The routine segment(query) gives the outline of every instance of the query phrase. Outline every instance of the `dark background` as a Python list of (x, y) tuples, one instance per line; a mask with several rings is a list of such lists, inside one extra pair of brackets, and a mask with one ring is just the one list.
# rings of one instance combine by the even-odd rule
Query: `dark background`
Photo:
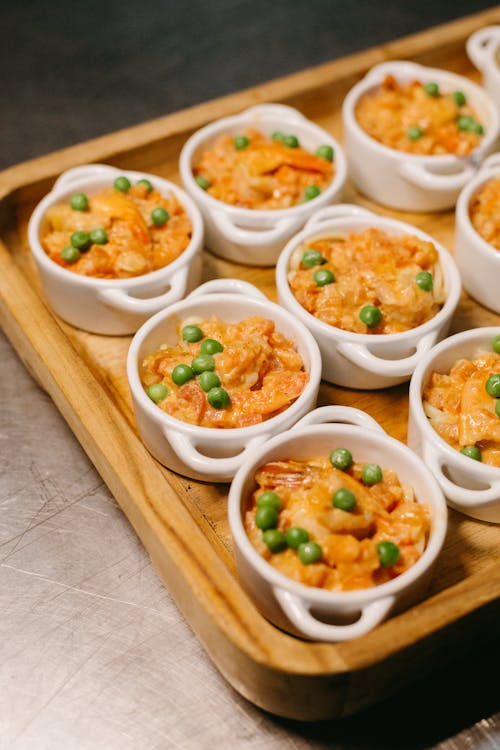
[[(112, 0), (62, 1), (14, 0), (1, 6), (2, 43), (0, 47), (1, 104), (0, 115), (0, 168), (224, 94), (351, 53), (496, 5), (482, 0), (449, 2), (426, 0), (374, 2), (370, 0), (234, 0), (188, 1), (184, 2)], [(460, 655), (449, 668), (413, 686), (390, 701), (345, 721), (316, 725), (302, 725), (276, 719), (297, 735), (355, 748), (396, 748), (400, 750), (429, 747), (488, 717), (498, 709), (497, 678), (500, 665), (500, 648), (478, 644), (476, 652)], [(499, 747), (489, 733), (483, 747)]]
[(0, 121), (0, 168), (230, 92), (375, 45), (496, 5), (484, 0), (309, 0), (86, 0), (4, 0), (0, 4), (0, 66), (1, 98)]

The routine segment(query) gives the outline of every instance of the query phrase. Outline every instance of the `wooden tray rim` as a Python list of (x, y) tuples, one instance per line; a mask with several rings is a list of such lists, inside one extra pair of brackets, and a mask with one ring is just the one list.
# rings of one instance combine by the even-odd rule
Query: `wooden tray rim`
[[(50, 311), (30, 287), (25, 277), (12, 261), (6, 244), (0, 244), (0, 272), (4, 280), (0, 285), (0, 316), (7, 336), (50, 395), (124, 510), (179, 605), (216, 662), (213, 631), (220, 631), (230, 646), (234, 658), (238, 652), (254, 663), (292, 675), (333, 676), (360, 670), (385, 659), (495, 600), (500, 596), (500, 572), (498, 566), (471, 576), (421, 603), (408, 612), (393, 618), (362, 638), (342, 644), (309, 643), (292, 638), (263, 620), (185, 508), (176, 498), (163, 473), (131, 430), (122, 414), (82, 360)], [(124, 151), (187, 132), (186, 120), (193, 130), (218, 117), (233, 113), (252, 103), (280, 100), (346, 75), (359, 74), (381, 60), (418, 55), (443, 38), (444, 33), (454, 39), (467, 36), (481, 26), (500, 21), (499, 7), (419, 33), (400, 40), (296, 73), (277, 80), (98, 138), (13, 166), (0, 173), (0, 198), (5, 202), (27, 199), (40, 182), (50, 180), (69, 167), (85, 162), (117, 160)], [(116, 471), (130, 446), (119, 445), (118, 452), (106, 450), (101, 437), (95, 434), (89, 416), (82, 411), (80, 401), (94, 401), (102, 415), (117, 426), (111, 436), (119, 442), (120, 431), (126, 434), (135, 458), (141, 464), (131, 488), (122, 486)], [(191, 525), (198, 552), (194, 556), (176, 533), (175, 523)], [(147, 498), (148, 506), (141, 519), (134, 507), (136, 492)], [(175, 572), (199, 604), (195, 608), (172, 578)], [(161, 549), (152, 549), (146, 529), (153, 529)], [(45, 331), (43, 347), (35, 332), (38, 327)], [(59, 354), (59, 362), (47, 366), (47, 357)], [(168, 518), (165, 513), (165, 495), (172, 504)], [(189, 613), (194, 611), (199, 624), (191, 622)], [(250, 639), (248, 634), (261, 632), (259, 639)], [(229, 599), (230, 595), (238, 603), (237, 612)], [(28, 308), (15, 299), (31, 302)], [(144, 481), (147, 475), (149, 483), (147, 490)]]

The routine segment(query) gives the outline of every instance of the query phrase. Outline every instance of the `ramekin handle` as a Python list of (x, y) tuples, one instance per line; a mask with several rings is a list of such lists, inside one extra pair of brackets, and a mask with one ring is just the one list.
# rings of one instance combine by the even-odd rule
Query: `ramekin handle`
[(189, 294), (189, 299), (205, 294), (228, 293), (233, 293), (251, 297), (260, 300), (268, 301), (268, 297), (253, 285), (240, 279), (228, 278), (220, 278), (205, 282), (199, 286)]
[(170, 280), (170, 286), (169, 290), (155, 297), (143, 298), (135, 297), (123, 289), (115, 288), (106, 288), (99, 291), (98, 296), (101, 301), (109, 306), (126, 312), (147, 315), (152, 314), (182, 299), (186, 291), (187, 285), (189, 268), (186, 266), (177, 271)]
[(386, 75), (390, 75), (396, 73), (401, 73), (408, 72), (412, 75), (420, 75), (423, 67), (417, 63), (405, 60), (392, 60), (382, 62), (372, 67), (363, 80), (368, 81), (381, 82)]
[(500, 152), (496, 152), (488, 156), (481, 164), (479, 170), (480, 172), (496, 168), (500, 169)]
[(436, 341), (438, 333), (437, 331), (431, 331), (420, 339), (413, 354), (407, 357), (396, 360), (385, 359), (374, 354), (370, 351), (366, 345), (349, 342), (341, 342), (337, 344), (337, 351), (349, 361), (365, 369), (378, 375), (392, 377), (410, 377), (420, 358), (431, 349)]
[(70, 188), (79, 184), (83, 180), (90, 177), (109, 176), (110, 178), (120, 172), (115, 167), (103, 164), (87, 164), (75, 167), (67, 170), (59, 176), (54, 185), (53, 189), (58, 188)]
[(335, 205), (330, 205), (318, 210), (306, 223), (304, 228), (309, 229), (334, 219), (340, 218), (359, 217), (369, 217), (373, 218), (375, 214), (371, 211), (363, 207), (351, 204), (337, 204)]
[(477, 69), (483, 72), (489, 62), (494, 60), (495, 45), (500, 41), (500, 26), (489, 26), (481, 29), (472, 34), (467, 40), (466, 45), (466, 50), (469, 57)]
[(344, 423), (354, 425), (384, 433), (383, 428), (370, 416), (366, 413), (358, 409), (351, 407), (336, 405), (331, 405), (318, 408), (308, 413), (292, 426), (291, 430), (299, 429), (305, 426), (326, 423)]
[(300, 111), (292, 107), (286, 105), (274, 103), (266, 103), (253, 106), (244, 111), (242, 115), (245, 119), (249, 116), (257, 120), (261, 117), (271, 116), (274, 117), (283, 118), (286, 124), (287, 121), (302, 122), (306, 119)]
[(236, 226), (231, 220), (225, 212), (218, 209), (212, 209), (211, 212), (212, 217), (221, 233), (232, 242), (249, 247), (260, 247), (264, 245), (277, 243), (281, 241), (285, 241), (293, 232), (301, 226), (303, 221), (301, 217), (287, 217), (279, 219), (273, 227), (264, 230), (244, 228)]
[(453, 464), (453, 461), (438, 454), (438, 452), (431, 449), (429, 445), (425, 443), (423, 449), (423, 459), (426, 464), (436, 479), (446, 497), (456, 505), (466, 508), (471, 508), (479, 504), (488, 503), (500, 499), (500, 481), (490, 482), (489, 488), (474, 490), (464, 488), (456, 484), (445, 475), (442, 468), (447, 464)]
[(170, 446), (182, 462), (186, 464), (194, 471), (211, 479), (215, 478), (219, 481), (230, 481), (244, 461), (248, 452), (269, 438), (269, 434), (260, 435), (251, 439), (240, 452), (233, 456), (221, 458), (210, 457), (200, 453), (193, 441), (186, 435), (170, 427), (163, 427), (164, 435)]
[(350, 640), (361, 636), (369, 632), (385, 619), (395, 604), (395, 596), (388, 596), (370, 603), (361, 609), (360, 617), (356, 622), (344, 625), (337, 625), (324, 623), (316, 619), (311, 613), (309, 608), (302, 599), (286, 590), (279, 587), (273, 587), (274, 594), (286, 616), (299, 632), (309, 639), (321, 641), (338, 642)]
[(451, 174), (438, 174), (427, 169), (426, 165), (414, 162), (406, 161), (402, 162), (399, 167), (399, 172), (402, 177), (410, 183), (425, 190), (438, 191), (460, 191), (465, 185), (476, 173), (476, 169), (469, 163), (457, 158), (456, 163), (461, 167), (461, 171)]

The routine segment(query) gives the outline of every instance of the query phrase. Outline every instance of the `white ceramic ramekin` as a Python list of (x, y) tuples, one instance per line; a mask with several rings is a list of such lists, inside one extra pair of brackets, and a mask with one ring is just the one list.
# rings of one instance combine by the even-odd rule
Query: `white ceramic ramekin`
[[(274, 265), (281, 249), (290, 236), (300, 228), (311, 214), (320, 207), (338, 200), (346, 179), (347, 167), (342, 147), (328, 133), (307, 119), (297, 110), (287, 106), (276, 104), (264, 104), (254, 106), (235, 116), (215, 121), (194, 133), (184, 145), (180, 158), (180, 172), (185, 189), (199, 206), (205, 222), (207, 246), (216, 254), (231, 261), (247, 265), (267, 266)], [(285, 209), (271, 210), (254, 210), (230, 205), (216, 199), (199, 187), (194, 178), (192, 170), (199, 154), (220, 135), (227, 133), (237, 135), (246, 127), (254, 127), (269, 136), (277, 130), (295, 134), (303, 147), (312, 152), (320, 145), (325, 144), (332, 146), (335, 154), (334, 161), (335, 173), (332, 181), (316, 199)]]
[(470, 204), (475, 194), (492, 178), (500, 178), (500, 152), (489, 156), (482, 165), (477, 175), (461, 192), (456, 205), (455, 230), (455, 252), (454, 257), (461, 274), (463, 285), (467, 292), (481, 304), (500, 314), (500, 251), (491, 246), (475, 229), (470, 218)]
[[(29, 222), (28, 239), (41, 281), (44, 294), (50, 306), (61, 318), (74, 326), (94, 333), (110, 335), (121, 335), (133, 333), (150, 315), (182, 298), (199, 283), (201, 272), (201, 252), (203, 244), (203, 223), (199, 210), (186, 193), (173, 183), (152, 174), (118, 169), (107, 165), (91, 164), (72, 168), (61, 175), (51, 190), (36, 207)], [(132, 181), (146, 178), (163, 194), (173, 193), (186, 210), (192, 224), (192, 237), (188, 246), (178, 258), (170, 264), (154, 272), (131, 278), (121, 279), (100, 279), (74, 273), (53, 262), (42, 248), (40, 238), (44, 228), (45, 215), (49, 207), (68, 199), (77, 190), (91, 195), (112, 184), (113, 180), (120, 175), (125, 175)]]
[[(309, 328), (319, 345), (323, 362), (323, 379), (338, 385), (360, 389), (376, 389), (388, 387), (408, 380), (420, 359), (435, 343), (446, 335), (461, 292), (460, 276), (451, 255), (431, 237), (413, 226), (393, 219), (383, 218), (361, 207), (347, 204), (340, 204), (320, 210), (307, 223), (304, 230), (290, 240), (280, 255), (276, 269), (276, 281), (279, 302)], [(318, 319), (304, 308), (293, 295), (288, 282), (291, 258), (296, 248), (304, 242), (350, 232), (363, 231), (371, 226), (395, 235), (410, 234), (433, 243), (439, 254), (439, 261), (443, 274), (446, 296), (445, 304), (433, 318), (421, 325), (408, 331), (392, 334), (361, 334), (342, 330)]]
[(409, 412), (408, 445), (420, 455), (439, 483), (451, 507), (477, 519), (500, 523), (500, 468), (482, 463), (463, 455), (443, 440), (433, 428), (425, 414), (422, 402), (423, 391), (432, 371), (447, 373), (460, 358), (470, 358), (481, 351), (490, 351), (493, 338), (500, 334), (500, 327), (489, 327), (469, 330), (452, 336), (441, 342), (426, 355), (416, 368), (410, 384), (409, 399)]
[(483, 76), (483, 85), (496, 104), (500, 112), (500, 25), (494, 25), (483, 28), (472, 34), (467, 41), (466, 46), (467, 52), (472, 62), (481, 72)]
[[(475, 169), (485, 155), (494, 149), (499, 134), (499, 117), (496, 107), (486, 92), (468, 79), (440, 69), (436, 69), (405, 61), (388, 61), (380, 64), (371, 69), (367, 75), (351, 89), (345, 98), (342, 109), (346, 153), (349, 166), (349, 174), (361, 192), (379, 203), (393, 208), (411, 211), (436, 211), (451, 208), (463, 186), (474, 175)], [(479, 147), (469, 157), (458, 157), (452, 154), (427, 156), (411, 154), (393, 149), (378, 142), (366, 133), (359, 124), (355, 116), (355, 107), (360, 98), (380, 85), (389, 73), (402, 83), (418, 80), (424, 83), (433, 81), (439, 84), (443, 91), (462, 90), (485, 124), (485, 134)]]
[[(127, 375), (133, 399), (135, 415), (141, 437), (147, 448), (157, 460), (177, 473), (196, 479), (216, 481), (229, 481), (244, 461), (249, 450), (276, 434), (286, 430), (315, 406), (321, 377), (321, 357), (315, 341), (307, 329), (291, 315), (268, 299), (252, 285), (237, 279), (219, 279), (202, 284), (184, 300), (155, 315), (141, 327), (132, 340), (127, 359)], [(248, 317), (258, 315), (274, 321), (278, 330), (294, 342), (303, 360), (309, 381), (298, 399), (281, 413), (259, 424), (241, 428), (221, 429), (196, 426), (172, 417), (164, 412), (149, 399), (140, 380), (139, 368), (144, 358), (163, 344), (177, 341), (179, 323), (189, 318), (209, 318), (215, 314), (225, 322), (236, 323)]]
[[(419, 458), (402, 443), (388, 436), (374, 420), (363, 412), (349, 407), (329, 406), (315, 410), (303, 418), (290, 430), (249, 451), (231, 486), (229, 496), (229, 521), (232, 534), (239, 577), (242, 584), (264, 616), (283, 629), (309, 639), (325, 641), (344, 641), (363, 635), (376, 626), (391, 613), (408, 607), (424, 595), (432, 573), (432, 567), (443, 545), (447, 524), (446, 503), (438, 484)], [(252, 545), (244, 529), (243, 521), (250, 495), (255, 488), (255, 473), (259, 467), (269, 461), (292, 458), (298, 460), (325, 454), (340, 446), (349, 448), (356, 461), (374, 462), (396, 471), (402, 484), (411, 484), (419, 501), (429, 505), (432, 514), (431, 531), (427, 546), (421, 557), (410, 569), (391, 581), (368, 589), (343, 592), (333, 592), (304, 585), (288, 578), (266, 562)], [(347, 617), (356, 621), (345, 624)]]

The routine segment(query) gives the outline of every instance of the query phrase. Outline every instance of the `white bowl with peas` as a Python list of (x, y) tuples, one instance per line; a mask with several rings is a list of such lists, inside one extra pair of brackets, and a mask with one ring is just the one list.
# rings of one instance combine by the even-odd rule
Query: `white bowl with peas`
[[(469, 294), (481, 304), (500, 314), (500, 249), (497, 249), (500, 232), (495, 228), (498, 224), (498, 210), (495, 216), (494, 205), (492, 199), (483, 201), (489, 205), (489, 221), (487, 213), (482, 220), (483, 229), (491, 232), (489, 237), (496, 241), (496, 247), (484, 238), (473, 224), (471, 216), (471, 207), (477, 197), (490, 182), (500, 182), (500, 152), (489, 156), (482, 164), (475, 178), (468, 183), (461, 192), (456, 205), (455, 220), (455, 252), (454, 257), (461, 274), (463, 286)], [(496, 205), (500, 205), (497, 197)]]
[[(228, 511), (239, 577), (243, 586), (264, 616), (282, 629), (311, 640), (338, 642), (360, 637), (374, 628), (390, 615), (410, 606), (424, 596), (445, 537), (447, 525), (447, 509), (443, 494), (437, 482), (418, 456), (400, 442), (388, 436), (378, 424), (364, 412), (349, 407), (330, 406), (317, 409), (304, 417), (288, 431), (251, 450), (231, 483)], [(416, 561), (401, 573), (383, 582), (354, 590), (332, 590), (294, 580), (266, 560), (252, 543), (245, 527), (245, 520), (256, 485), (256, 473), (269, 463), (287, 461), (302, 462), (329, 455), (333, 468), (347, 472), (353, 462), (366, 462), (361, 479), (367, 486), (377, 484), (388, 469), (396, 472), (401, 485), (409, 486), (413, 502), (424, 503), (431, 518), (425, 547)], [(283, 509), (276, 493), (267, 491), (257, 498), (257, 511), (263, 519), (255, 517), (256, 527), (263, 530), (263, 539), (273, 557), (281, 552), (292, 556), (295, 551), (302, 565), (308, 567), (324, 560), (325, 551), (304, 529), (296, 528), (280, 531), (279, 514)], [(393, 536), (391, 542), (376, 545), (381, 567), (394, 565), (402, 554)], [(356, 506), (341, 508), (346, 514), (357, 513)], [(275, 519), (266, 519), (270, 509), (264, 506), (264, 502), (274, 510)], [(336, 501), (337, 491), (328, 505), (341, 507)], [(273, 537), (282, 536), (281, 543)], [(305, 541), (297, 545), (302, 535)]]
[[(347, 176), (347, 166), (342, 147), (330, 134), (310, 121), (297, 110), (288, 106), (277, 104), (261, 104), (250, 108), (237, 115), (216, 121), (195, 132), (184, 145), (180, 158), (180, 173), (185, 188), (201, 210), (205, 223), (207, 245), (212, 252), (228, 260), (246, 265), (273, 266), (281, 249), (289, 237), (300, 228), (316, 209), (339, 200)], [(289, 145), (290, 154), (299, 146), (331, 163), (334, 168), (333, 178), (322, 191), (313, 184), (306, 188), (303, 199), (296, 204), (285, 208), (264, 209), (243, 207), (225, 202), (209, 194), (210, 182), (202, 175), (195, 175), (193, 171), (202, 152), (222, 135), (234, 135), (234, 149), (244, 148), (249, 140), (239, 135), (247, 128), (253, 128), (265, 136)], [(264, 179), (272, 172), (261, 175)]]
[(466, 46), (467, 52), (469, 57), (476, 67), (483, 74), (483, 85), (495, 102), (500, 112), (500, 25), (493, 25), (481, 29), (471, 35), (467, 41)]
[[(432, 68), (407, 61), (387, 61), (372, 68), (365, 77), (352, 88), (344, 99), (342, 110), (346, 153), (349, 165), (349, 175), (362, 193), (385, 206), (408, 211), (437, 211), (452, 208), (460, 191), (473, 176), (482, 159), (495, 148), (499, 133), (499, 114), (491, 97), (480, 87), (466, 78), (441, 69)], [(462, 117), (457, 113), (457, 129), (480, 133), (482, 137), (478, 146), (467, 156), (460, 156), (450, 152), (425, 154), (412, 153), (385, 145), (363, 129), (356, 118), (356, 107), (361, 100), (377, 92), (388, 75), (404, 86), (418, 80), (423, 84), (430, 100), (451, 94), (458, 108), (471, 105), (477, 114), (477, 120), (470, 116)], [(410, 141), (425, 137), (427, 120), (423, 118), (417, 122), (408, 122), (407, 136)]]
[[(316, 342), (307, 329), (289, 313), (270, 301), (253, 285), (237, 279), (216, 279), (201, 285), (184, 300), (156, 314), (139, 329), (132, 340), (127, 359), (127, 375), (139, 432), (144, 443), (153, 456), (164, 465), (182, 475), (201, 480), (226, 482), (230, 480), (245, 460), (248, 451), (278, 433), (286, 430), (315, 406), (321, 377), (321, 358)], [(183, 340), (196, 343), (203, 334), (196, 321), (210, 320), (214, 316), (227, 324), (234, 324), (255, 316), (274, 322), (276, 331), (293, 343), (296, 351), (301, 358), (307, 378), (303, 378), (305, 385), (296, 399), (280, 412), (258, 423), (224, 429), (192, 423), (170, 415), (158, 406), (159, 400), (168, 396), (167, 388), (162, 387), (159, 393), (153, 388), (145, 388), (143, 377), (145, 357), (158, 350), (175, 346), (181, 331)], [(217, 367), (193, 360), (190, 367), (184, 364), (172, 371), (172, 380), (174, 384), (198, 383), (211, 407), (223, 411), (228, 405), (228, 393), (216, 381), (213, 390), (216, 399), (211, 401), (212, 383), (205, 384), (204, 379), (217, 374)], [(208, 359), (202, 356), (195, 359), (202, 360)], [(216, 372), (204, 372), (208, 368)], [(181, 377), (177, 381), (176, 370)], [(221, 352), (220, 346), (213, 351)]]
[[(160, 177), (146, 173), (124, 170), (101, 164), (90, 164), (69, 169), (58, 178), (49, 194), (37, 205), (30, 219), (28, 230), (29, 243), (47, 301), (54, 311), (64, 320), (76, 327), (95, 333), (109, 335), (133, 334), (150, 315), (182, 298), (199, 283), (201, 274), (201, 252), (203, 244), (203, 223), (200, 212), (189, 196), (176, 185)], [(89, 199), (104, 189), (114, 186), (118, 192), (124, 193), (137, 183), (142, 183), (148, 193), (153, 187), (163, 196), (173, 195), (191, 221), (191, 235), (188, 245), (175, 260), (156, 270), (124, 278), (101, 278), (74, 272), (54, 261), (47, 253), (42, 245), (42, 239), (47, 229), (47, 210), (67, 203), (76, 216), (89, 210)], [(100, 226), (89, 232), (73, 231), (70, 242), (60, 253), (66, 267), (77, 260), (95, 245), (103, 248), (108, 240), (106, 231)], [(160, 206), (151, 212), (151, 225), (164, 226), (170, 219), (169, 212)]]
[[(459, 450), (445, 440), (432, 425), (432, 420), (447, 418), (424, 403), (424, 393), (433, 373), (447, 375), (460, 360), (472, 360), (481, 353), (490, 352), (500, 354), (500, 327), (487, 327), (469, 330), (453, 335), (436, 345), (419, 363), (411, 379), (409, 397), (408, 445), (420, 455), (439, 483), (451, 507), (474, 518), (500, 524), (500, 467), (485, 462), (483, 452), (496, 444), (500, 449), (500, 440), (469, 444)], [(480, 399), (478, 415), (483, 411), (489, 415), (491, 429), (499, 435), (500, 415), (500, 365), (499, 371), (475, 392)], [(457, 395), (458, 405), (457, 409), (461, 409), (462, 398)], [(474, 423), (474, 415), (470, 414), (469, 424)]]
[[(315, 337), (322, 355), (324, 379), (337, 385), (360, 389), (377, 389), (392, 386), (409, 380), (419, 360), (438, 341), (446, 335), (461, 294), (460, 276), (452, 257), (445, 248), (424, 232), (404, 222), (379, 216), (361, 206), (340, 204), (319, 210), (307, 223), (304, 230), (291, 239), (281, 253), (276, 268), (276, 281), (279, 303), (305, 324)], [(331, 325), (308, 311), (294, 295), (289, 280), (295, 264), (299, 262), (314, 271), (313, 277), (320, 288), (338, 281), (333, 272), (322, 269), (326, 260), (316, 251), (302, 251), (316, 241), (347, 236), (351, 233), (359, 233), (372, 228), (380, 230), (391, 237), (411, 236), (432, 244), (437, 252), (440, 284), (444, 289), (444, 302), (440, 310), (425, 322), (411, 329), (393, 333), (361, 333)], [(369, 305), (360, 306), (358, 315), (366, 330), (383, 320), (384, 305)], [(428, 271), (415, 275), (415, 284), (425, 293), (433, 293), (433, 288), (438, 283)]]

